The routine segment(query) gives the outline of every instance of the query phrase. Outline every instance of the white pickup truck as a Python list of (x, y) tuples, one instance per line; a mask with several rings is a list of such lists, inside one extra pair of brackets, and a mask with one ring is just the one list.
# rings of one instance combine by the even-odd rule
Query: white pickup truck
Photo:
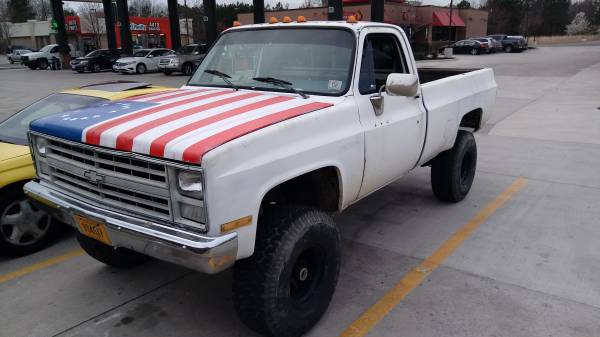
[(26, 184), (25, 192), (79, 230), (78, 239), (85, 252), (108, 265), (123, 267), (136, 265), (149, 256), (211, 274), (233, 266), (233, 300), (240, 319), (252, 329), (270, 336), (299, 336), (312, 327), (326, 310), (335, 288), (340, 267), (341, 235), (331, 216), (420, 166), (431, 166), (433, 193), (441, 199), (453, 203), (465, 198), (474, 180), (477, 152), (473, 134), (488, 120), (497, 89), (492, 69), (466, 70), (417, 69), (407, 38), (398, 26), (365, 22), (291, 22), (234, 27), (223, 32), (186, 86), (174, 91), (103, 104), (40, 119), (31, 123), (30, 139), (39, 180)]

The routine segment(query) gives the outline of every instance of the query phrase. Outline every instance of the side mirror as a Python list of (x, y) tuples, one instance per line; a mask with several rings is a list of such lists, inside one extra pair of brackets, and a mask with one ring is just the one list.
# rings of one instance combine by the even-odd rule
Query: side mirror
[(417, 95), (418, 91), (418, 87), (419, 81), (418, 76), (411, 74), (397, 73), (393, 73), (388, 75), (386, 82), (385, 89), (387, 94), (391, 96), (402, 96), (413, 97)]

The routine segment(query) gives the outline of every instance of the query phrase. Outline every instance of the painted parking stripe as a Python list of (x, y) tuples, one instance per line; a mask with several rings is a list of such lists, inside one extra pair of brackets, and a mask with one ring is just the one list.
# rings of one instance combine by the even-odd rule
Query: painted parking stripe
[(526, 185), (527, 181), (524, 177), (519, 177), (499, 195), (495, 199), (489, 203), (467, 223), (453, 234), (432, 254), (417, 266), (405, 274), (401, 280), (373, 305), (369, 308), (357, 319), (342, 332), (339, 337), (360, 337), (364, 336), (376, 325), (428, 276), (438, 267), (459, 247), (470, 237), (473, 232), (477, 229), (492, 215), (509, 200), (512, 196)]
[(56, 256), (46, 260), (30, 265), (9, 273), (0, 276), (0, 284), (23, 276), (58, 264), (73, 258), (78, 257), (84, 255), (84, 251), (81, 249), (76, 249), (62, 255)]

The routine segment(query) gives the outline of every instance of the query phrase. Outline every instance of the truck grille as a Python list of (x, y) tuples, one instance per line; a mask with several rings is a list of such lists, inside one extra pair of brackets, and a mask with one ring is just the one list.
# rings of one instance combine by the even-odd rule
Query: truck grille
[(21, 60), (24, 61), (29, 61), (29, 57), (27, 56), (21, 56)]
[(165, 165), (120, 155), (86, 146), (48, 139), (47, 153), (48, 163), (50, 167), (49, 175), (52, 182), (63, 188), (84, 196), (96, 202), (166, 219), (171, 219), (171, 204), (167, 178), (167, 169)]
[(170, 63), (170, 59), (166, 58), (161, 59), (159, 61), (159, 65), (168, 65)]

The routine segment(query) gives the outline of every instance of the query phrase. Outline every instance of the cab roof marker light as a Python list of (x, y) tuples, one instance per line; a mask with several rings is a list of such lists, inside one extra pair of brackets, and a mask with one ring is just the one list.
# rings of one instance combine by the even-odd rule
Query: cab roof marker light
[(291, 23), (292, 21), (292, 19), (288, 16), (284, 16), (283, 20), (281, 21), (284, 23)]
[(274, 24), (279, 22), (277, 18), (275, 17), (270, 17), (269, 22), (269, 24)]
[(305, 17), (301, 15), (297, 17), (297, 22), (299, 23), (303, 23), (307, 21)]
[(239, 21), (233, 21), (233, 22), (232, 26), (234, 27), (238, 27), (242, 25), (241, 24)]
[(350, 17), (349, 15), (346, 22), (349, 23), (356, 23), (358, 22), (356, 16), (352, 15)]

